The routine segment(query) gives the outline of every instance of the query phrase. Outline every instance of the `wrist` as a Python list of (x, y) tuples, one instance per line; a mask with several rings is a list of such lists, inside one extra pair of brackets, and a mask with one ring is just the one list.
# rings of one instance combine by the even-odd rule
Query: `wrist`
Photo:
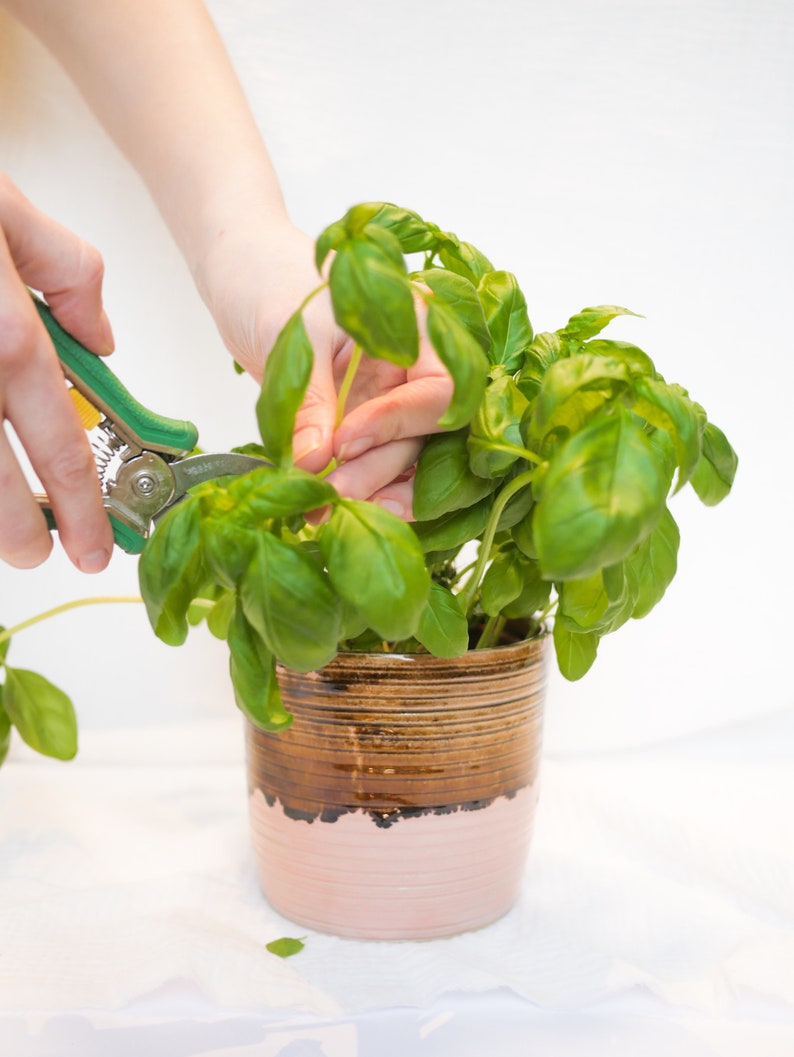
[(229, 281), (242, 281), (251, 269), (254, 260), (257, 274), (277, 266), (281, 246), (295, 238), (297, 230), (288, 218), (280, 193), (277, 201), (268, 195), (227, 192), (220, 202), (211, 204), (193, 224), (181, 247), (192, 276), (200, 295), (211, 311), (218, 294), (227, 288)]

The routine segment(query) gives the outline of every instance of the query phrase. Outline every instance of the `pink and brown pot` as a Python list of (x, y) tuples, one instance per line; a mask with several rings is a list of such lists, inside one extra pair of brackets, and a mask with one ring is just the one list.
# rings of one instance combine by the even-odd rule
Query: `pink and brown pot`
[(293, 725), (283, 733), (269, 734), (247, 726), (247, 749), (252, 835), (262, 889), (274, 909), (309, 928), (349, 937), (390, 940), (441, 937), (484, 926), (506, 913), (516, 901), (524, 872), (537, 798), (545, 676), (545, 636), (495, 648), (472, 651), (450, 660), (424, 655), (343, 653), (322, 670), (302, 675), (282, 670), (279, 676), (285, 707), (295, 715)]

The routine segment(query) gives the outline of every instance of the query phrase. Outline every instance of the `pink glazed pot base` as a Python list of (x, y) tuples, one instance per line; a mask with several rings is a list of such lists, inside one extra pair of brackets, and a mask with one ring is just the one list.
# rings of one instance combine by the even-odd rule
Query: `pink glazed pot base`
[(516, 901), (529, 846), (537, 790), (528, 786), (512, 798), (502, 797), (483, 809), (409, 819), (388, 829), (377, 828), (363, 812), (345, 815), (332, 824), (299, 822), (288, 818), (278, 803), (269, 807), (260, 791), (254, 791), (250, 806), (254, 845), (264, 850), (258, 856), (260, 883), (269, 902), (287, 917), (310, 928), (353, 938), (391, 940), (435, 938), (482, 927), (504, 915)]
[(300, 675), (285, 671), (278, 673), (286, 708), (296, 716), (290, 729), (275, 735), (247, 726), (251, 829), (260, 879), (265, 896), (280, 913), (307, 927), (348, 937), (393, 940), (446, 936), (484, 926), (506, 913), (515, 902), (523, 877), (537, 798), (545, 670), (543, 638), (466, 654), (450, 661), (425, 655), (341, 654), (322, 671)]

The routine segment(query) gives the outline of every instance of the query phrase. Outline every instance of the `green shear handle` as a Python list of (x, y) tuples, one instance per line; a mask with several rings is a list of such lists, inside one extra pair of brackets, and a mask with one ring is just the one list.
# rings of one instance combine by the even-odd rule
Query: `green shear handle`
[[(143, 453), (151, 452), (165, 463), (183, 456), (195, 448), (198, 438), (197, 428), (189, 421), (164, 417), (148, 410), (135, 399), (100, 358), (89, 351), (60, 325), (45, 302), (31, 292), (36, 309), (53, 343), (67, 378), (95, 409), (108, 419), (114, 432), (124, 444), (137, 448)], [(116, 515), (105, 497), (116, 544), (129, 554), (141, 553), (147, 533)], [(56, 529), (54, 516), (45, 497), (39, 497), (49, 528)]]
[(108, 417), (125, 437), (145, 450), (151, 450), (174, 456), (181, 456), (195, 448), (198, 438), (197, 428), (189, 421), (168, 418), (149, 411), (134, 398), (100, 358), (86, 349), (57, 322), (48, 306), (34, 294), (34, 302), (40, 317), (54, 345), (68, 378), (83, 395), (99, 410)]

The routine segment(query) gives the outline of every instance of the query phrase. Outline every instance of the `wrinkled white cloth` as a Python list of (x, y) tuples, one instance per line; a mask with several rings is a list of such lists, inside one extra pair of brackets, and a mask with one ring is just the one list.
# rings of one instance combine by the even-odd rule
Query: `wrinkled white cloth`
[[(138, 731), (89, 732), (72, 764), (41, 761), (17, 743), (0, 774), (0, 1011), (119, 1009), (169, 984), (190, 984), (217, 1006), (306, 1012), (328, 1017), (387, 1007), (427, 1005), (444, 993), (509, 990), (545, 1009), (577, 1009), (630, 992), (643, 991), (678, 1009), (723, 1013), (760, 1000), (779, 1012), (794, 1011), (794, 767), (794, 708), (667, 745), (639, 750), (545, 759), (538, 820), (522, 895), (516, 908), (499, 922), (475, 933), (420, 943), (371, 943), (309, 933), (273, 912), (258, 890), (249, 842), (241, 728), (235, 720)], [(305, 950), (286, 961), (269, 954), (264, 944), (284, 935), (305, 938)]]

